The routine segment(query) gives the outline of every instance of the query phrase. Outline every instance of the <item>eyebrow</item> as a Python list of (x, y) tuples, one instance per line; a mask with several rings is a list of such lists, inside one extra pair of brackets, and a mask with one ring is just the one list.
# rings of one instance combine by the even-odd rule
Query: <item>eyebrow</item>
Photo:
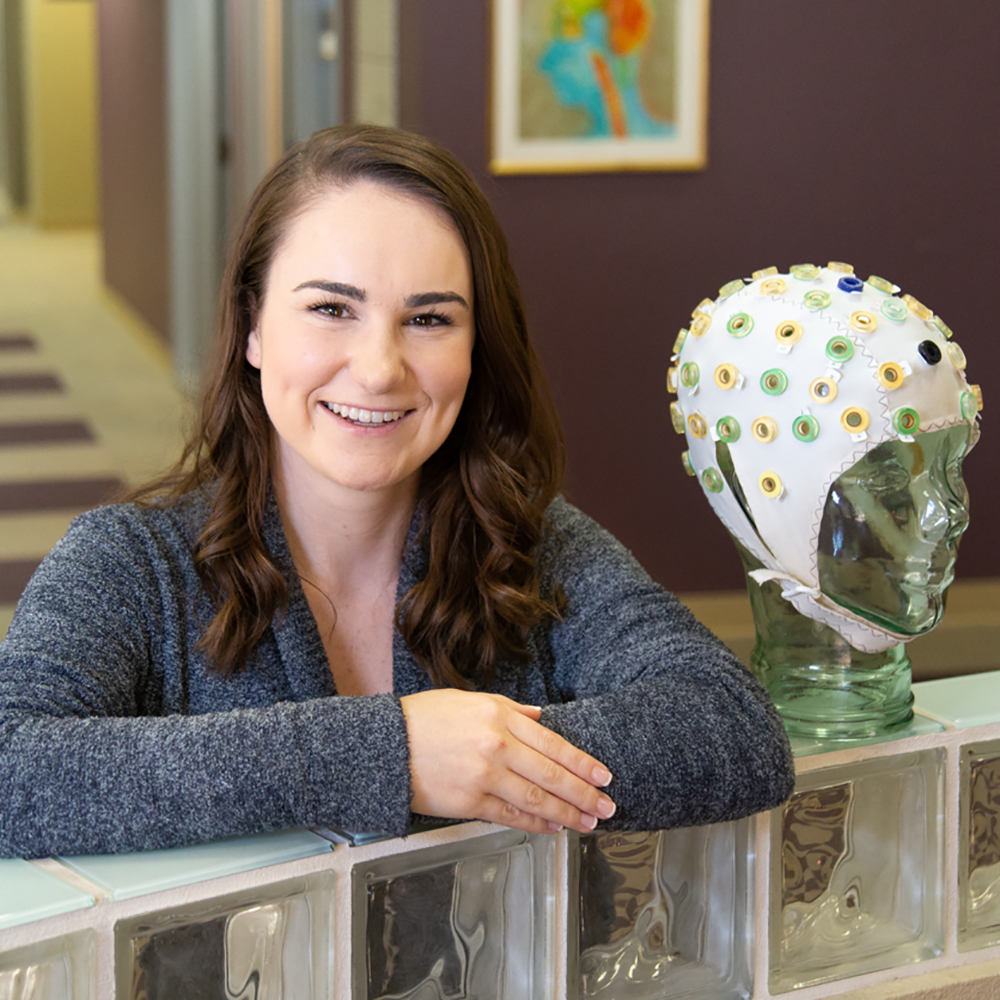
[(302, 283), (294, 288), (293, 292), (312, 288), (322, 290), (332, 294), (339, 295), (362, 302), (366, 301), (366, 291), (350, 284), (314, 279)]
[[(365, 290), (349, 284), (318, 279), (314, 279), (301, 283), (292, 290), (296, 292), (305, 289), (318, 289), (332, 294), (339, 295), (361, 302), (366, 302), (367, 296)], [(454, 302), (468, 309), (468, 304), (462, 296), (454, 292), (429, 292), (413, 294), (406, 298), (404, 303), (407, 308), (414, 308), (430, 305)]]
[(465, 299), (457, 293), (448, 291), (450, 292), (430, 292), (411, 295), (407, 297), (404, 304), (411, 308), (443, 303), (452, 302), (459, 304), (468, 309), (468, 305)]

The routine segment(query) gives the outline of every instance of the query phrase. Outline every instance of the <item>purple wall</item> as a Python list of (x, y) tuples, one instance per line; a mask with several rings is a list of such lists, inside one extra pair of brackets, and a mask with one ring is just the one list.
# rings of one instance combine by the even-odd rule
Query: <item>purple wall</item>
[(933, 0), (840, 0), (835, 4), (715, 0), (712, 7), (709, 166), (704, 172), (489, 178), (487, 171), (488, 4), (449, 0), (404, 0), (401, 32), (404, 125), (432, 136), (451, 148), (482, 182), (506, 229), (534, 331), (559, 400), (568, 438), (571, 498), (628, 544), (656, 578), (677, 591), (742, 587), (739, 559), (696, 484), (685, 476), (680, 465), (681, 441), (670, 428), (664, 380), (672, 340), (697, 303), (732, 278), (772, 265), (842, 260), (891, 279), (941, 314), (970, 358), (969, 381), (983, 383), (986, 405), (983, 441), (966, 464), (974, 511), (959, 566), (961, 576), (997, 576), (998, 538), (989, 497), (1000, 495), (997, 431), (991, 420), (1000, 390), (990, 373), (1000, 369), (994, 297), (1000, 212), (1000, 6), (993, 0), (965, 0), (960, 6)]

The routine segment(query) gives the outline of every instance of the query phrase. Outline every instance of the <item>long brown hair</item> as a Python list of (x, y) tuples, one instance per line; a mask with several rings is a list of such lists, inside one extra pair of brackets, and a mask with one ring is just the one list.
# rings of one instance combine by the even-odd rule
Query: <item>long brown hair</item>
[(524, 658), (528, 631), (539, 622), (559, 617), (559, 592), (543, 593), (536, 557), (546, 509), (561, 485), (564, 461), (562, 432), (542, 370), (528, 334), (522, 301), (501, 229), (480, 188), (447, 150), (426, 138), (398, 130), (366, 126), (344, 126), (323, 130), (290, 149), (259, 184), (228, 254), (218, 305), (214, 354), (195, 429), (174, 471), (133, 495), (141, 501), (169, 502), (199, 488), (210, 498), (210, 513), (195, 549), (196, 569), (217, 610), (199, 642), (213, 669), (225, 675), (240, 670), (273, 619), (287, 608), (287, 587), (262, 538), (262, 521), (269, 493), (271, 424), (262, 400), (259, 371), (245, 359), (248, 335), (264, 296), (269, 267), (290, 220), (330, 185), (347, 185), (362, 179), (397, 188), (445, 211), (467, 247), (473, 276), (475, 337), (471, 376), (462, 410), (449, 438), (421, 469), (419, 544), (427, 555), (427, 575), (405, 595), (397, 611), (397, 623), (412, 653), (437, 686), (469, 687), (489, 681), (500, 658)]

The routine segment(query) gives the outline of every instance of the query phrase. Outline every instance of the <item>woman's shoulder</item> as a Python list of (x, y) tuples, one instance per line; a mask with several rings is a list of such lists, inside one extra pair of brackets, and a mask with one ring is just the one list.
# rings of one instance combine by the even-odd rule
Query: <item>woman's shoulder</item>
[(110, 547), (136, 551), (152, 548), (191, 551), (209, 514), (209, 500), (203, 492), (194, 491), (177, 498), (156, 498), (139, 502), (108, 503), (74, 517), (66, 534), (53, 551), (74, 550), (95, 546), (105, 549)]
[(648, 576), (626, 546), (591, 517), (569, 502), (560, 493), (546, 510), (546, 520), (541, 546), (542, 560), (553, 568), (557, 576), (613, 572), (623, 573), (632, 578), (638, 577), (648, 582)]
[(546, 509), (547, 535), (552, 534), (564, 538), (613, 537), (593, 519), (568, 501), (563, 494), (558, 494)]

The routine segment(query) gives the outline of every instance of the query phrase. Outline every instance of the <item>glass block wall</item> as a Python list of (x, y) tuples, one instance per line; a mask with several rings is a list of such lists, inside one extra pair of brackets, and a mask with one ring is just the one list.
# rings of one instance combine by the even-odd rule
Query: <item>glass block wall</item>
[(542, 1000), (553, 995), (551, 944), (548, 939), (553, 924), (552, 838), (506, 831), (443, 847), (397, 855), (356, 866), (353, 873), (353, 929), (354, 947), (353, 996), (359, 1000), (411, 1000), (490, 997), (499, 1000)]
[(578, 891), (570, 896), (567, 977), (568, 995), (580, 998), (603, 997), (609, 1000), (648, 1000), (667, 995), (721, 1000), (748, 996), (751, 988), (753, 855), (748, 820), (705, 827), (641, 833), (600, 833), (570, 838), (571, 883)]
[(307, 830), (122, 858), (62, 859), (60, 863), (0, 862), (0, 1000), (152, 1000), (183, 997), (319, 1000), (468, 1000), (472, 998), (654, 1000), (766, 1000), (797, 995), (815, 1000), (879, 983), (911, 981), (916, 994), (925, 975), (1000, 966), (1000, 724), (955, 704), (879, 743), (800, 748), (798, 786), (787, 804), (767, 815), (708, 827), (663, 831), (532, 836), (486, 824), (462, 824), (381, 842), (355, 835), (335, 844)]
[(185, 997), (251, 1000), (324, 1000), (332, 994), (333, 875), (322, 874), (206, 901), (193, 906), (155, 912), (119, 921), (115, 927), (116, 996), (121, 1000), (178, 1000)]
[(777, 994), (821, 982), (904, 965), (940, 955), (944, 947), (943, 826), (944, 750), (937, 749), (813, 771), (800, 778), (790, 802), (772, 814), (772, 866), (770, 920), (770, 991)]
[(92, 986), (95, 946), (95, 934), (89, 929), (72, 934), (51, 939), (0, 954), (0, 1000), (89, 1000), (93, 995)]
[(1000, 739), (962, 746), (959, 857), (959, 899), (958, 944), (961, 952), (1000, 944)]

